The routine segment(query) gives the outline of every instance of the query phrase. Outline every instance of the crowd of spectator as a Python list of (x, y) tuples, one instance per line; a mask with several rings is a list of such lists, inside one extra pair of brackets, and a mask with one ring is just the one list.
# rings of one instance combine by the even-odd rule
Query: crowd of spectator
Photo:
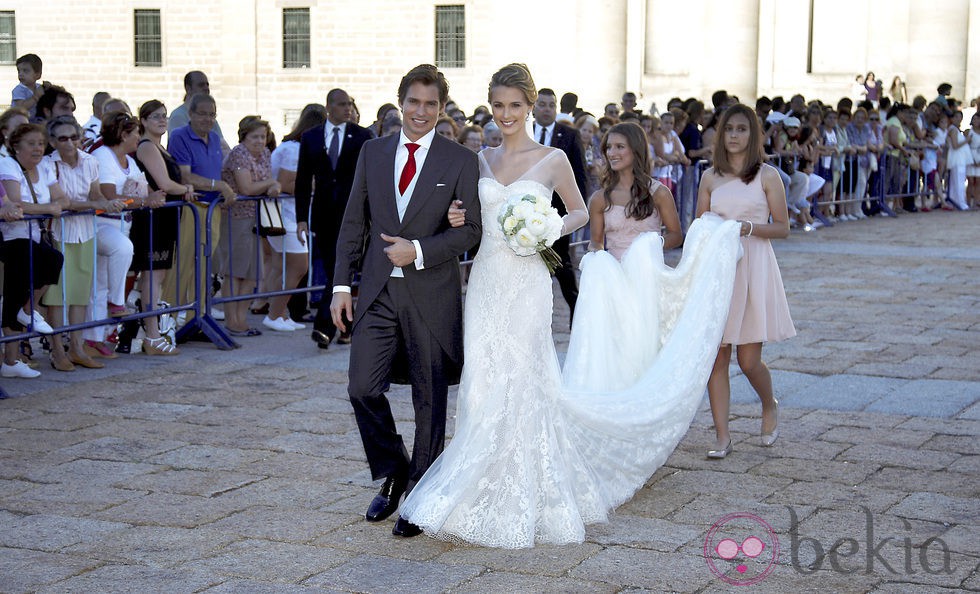
[[(107, 360), (131, 352), (137, 338), (143, 353), (156, 356), (178, 355), (172, 326), (154, 315), (132, 320), (129, 314), (193, 302), (195, 295), (219, 289), (224, 296), (241, 296), (323, 282), (332, 271), (336, 237), (362, 144), (372, 138), (402, 133), (399, 107), (383, 104), (370, 125), (362, 128), (355, 100), (340, 88), (329, 91), (325, 105), (307, 104), (290, 132), (278, 144), (268, 122), (256, 114), (241, 118), (233, 147), (217, 124), (217, 103), (204, 72), (192, 71), (184, 77), (185, 100), (171, 111), (156, 98), (142, 103), (134, 115), (126, 101), (101, 91), (92, 99), (92, 115), (80, 125), (74, 96), (63, 87), (42, 81), (42, 60), (29, 53), (16, 60), (19, 84), (12, 91), (11, 107), (0, 115), (0, 228), (2, 233), (3, 289), (2, 328), (6, 337), (30, 330), (40, 333), (53, 369), (102, 368)], [(964, 210), (980, 207), (980, 115), (974, 114), (964, 130), (963, 104), (952, 97), (952, 85), (941, 83), (933, 100), (918, 95), (909, 102), (905, 82), (895, 76), (887, 90), (872, 72), (855, 77), (853, 91), (834, 105), (798, 95), (756, 99), (755, 111), (766, 132), (766, 149), (783, 182), (792, 224), (805, 232), (839, 222), (939, 209)], [(709, 105), (696, 98), (672, 98), (661, 112), (655, 104), (644, 114), (631, 91), (592, 114), (578, 105), (577, 95), (542, 89), (535, 107), (534, 138), (568, 153), (585, 197), (599, 189), (604, 166), (603, 137), (614, 124), (633, 121), (643, 128), (652, 162), (650, 174), (671, 192), (685, 227), (691, 221), (700, 173), (710, 162), (720, 114), (740, 100), (722, 89), (712, 94)], [(334, 327), (325, 306), (312, 317), (317, 295), (297, 294), (227, 302), (211, 314), (224, 321), (228, 333), (237, 337), (260, 336), (263, 330), (249, 325), (248, 312), (264, 315), (261, 326), (275, 332), (295, 332), (312, 323), (312, 340), (321, 348), (350, 340)], [(475, 151), (500, 145), (502, 138), (487, 106), (477, 106), (470, 115), (450, 100), (435, 132)], [(40, 374), (30, 340), (4, 342), (3, 377), (32, 378)], [(195, 255), (203, 259), (208, 233), (194, 233), (195, 218), (203, 224), (210, 204), (217, 201), (210, 228), (216, 277), (208, 278), (202, 265), (195, 276)], [(263, 228), (257, 218), (259, 202), (241, 197), (260, 197), (277, 210), (276, 229)], [(563, 293), (573, 308), (577, 289), (573, 276), (559, 275)], [(100, 321), (105, 323), (66, 333), (58, 328)]]

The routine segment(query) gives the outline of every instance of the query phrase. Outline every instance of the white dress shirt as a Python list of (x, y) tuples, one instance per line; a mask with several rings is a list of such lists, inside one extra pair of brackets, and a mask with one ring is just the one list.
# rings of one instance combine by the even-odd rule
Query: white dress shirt
[(324, 132), (325, 150), (329, 156), (329, 152), (334, 128), (338, 129), (338, 159), (342, 150), (346, 131), (346, 122), (336, 125), (327, 120), (324, 124)]
[[(403, 195), (399, 192), (398, 187), (402, 171), (408, 160), (409, 153), (406, 144), (413, 142), (401, 131), (399, 139), (399, 143), (395, 153), (393, 185), (397, 211), (399, 220), (403, 219), (421, 173), (430, 147), (435, 135), (434, 128), (414, 143), (420, 146), (415, 150), (414, 157), (416, 165), (416, 172)], [(415, 267), (418, 271), (424, 269), (424, 258), (420, 243), (417, 239), (411, 239), (416, 251)], [(404, 278), (404, 273), (401, 267), (394, 267), (390, 276), (394, 278)], [(334, 293), (342, 292), (349, 293), (351, 287), (343, 285), (336, 285), (332, 288)]]
[[(552, 122), (549, 126), (545, 127), (545, 141), (543, 146), (551, 146), (553, 136), (556, 124), (556, 122)], [(534, 129), (534, 140), (539, 142), (541, 134), (541, 126), (535, 122)]]

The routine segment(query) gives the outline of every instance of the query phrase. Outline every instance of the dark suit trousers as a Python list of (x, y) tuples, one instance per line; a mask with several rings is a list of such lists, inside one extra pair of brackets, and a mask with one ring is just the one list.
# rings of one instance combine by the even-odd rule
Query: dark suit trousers
[(553, 248), (562, 260), (562, 266), (555, 271), (555, 276), (559, 283), (560, 289), (564, 298), (568, 304), (570, 309), (570, 321), (574, 314), (575, 306), (579, 292), (573, 264), (572, 263), (570, 253), (570, 236), (567, 235), (560, 238), (553, 244)]
[(336, 245), (338, 237), (337, 231), (331, 230), (318, 231), (315, 237), (315, 245), (320, 257), (324, 271), (328, 274), (327, 284), (328, 288), (323, 294), (314, 321), (314, 329), (322, 332), (332, 339), (336, 336), (337, 328), (333, 323), (329, 310), (332, 281), (332, 277), (336, 261)]
[[(413, 487), (444, 448), (448, 385), (443, 369), (446, 362), (446, 354), (429, 330), (410, 297), (404, 279), (392, 278), (356, 325), (353, 331), (348, 390), (372, 475), (375, 480), (397, 473), (408, 471), (408, 490)], [(389, 379), (396, 353), (400, 350), (407, 353), (415, 418), (415, 437), (412, 456), (409, 460), (402, 437), (398, 433), (385, 392), (389, 387)]]

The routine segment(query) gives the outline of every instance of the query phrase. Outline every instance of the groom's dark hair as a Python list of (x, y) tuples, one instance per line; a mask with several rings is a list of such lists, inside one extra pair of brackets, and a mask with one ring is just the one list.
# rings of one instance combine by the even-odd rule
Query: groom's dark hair
[(436, 85), (438, 89), (440, 106), (444, 106), (447, 102), (449, 93), (448, 84), (444, 76), (434, 65), (428, 64), (421, 64), (408, 72), (401, 80), (398, 90), (398, 98), (399, 104), (404, 102), (408, 90), (411, 85), (418, 82), (424, 85)]

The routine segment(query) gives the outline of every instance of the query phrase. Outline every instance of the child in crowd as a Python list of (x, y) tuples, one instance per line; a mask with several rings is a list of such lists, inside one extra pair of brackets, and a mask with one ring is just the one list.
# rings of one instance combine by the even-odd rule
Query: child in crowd
[(31, 53), (23, 55), (16, 60), (16, 67), (18, 75), (19, 84), (12, 89), (11, 107), (19, 107), (28, 111), (32, 122), (36, 117), (36, 106), (38, 101), (44, 93), (45, 87), (40, 81), (42, 74), (42, 62), (39, 56)]

